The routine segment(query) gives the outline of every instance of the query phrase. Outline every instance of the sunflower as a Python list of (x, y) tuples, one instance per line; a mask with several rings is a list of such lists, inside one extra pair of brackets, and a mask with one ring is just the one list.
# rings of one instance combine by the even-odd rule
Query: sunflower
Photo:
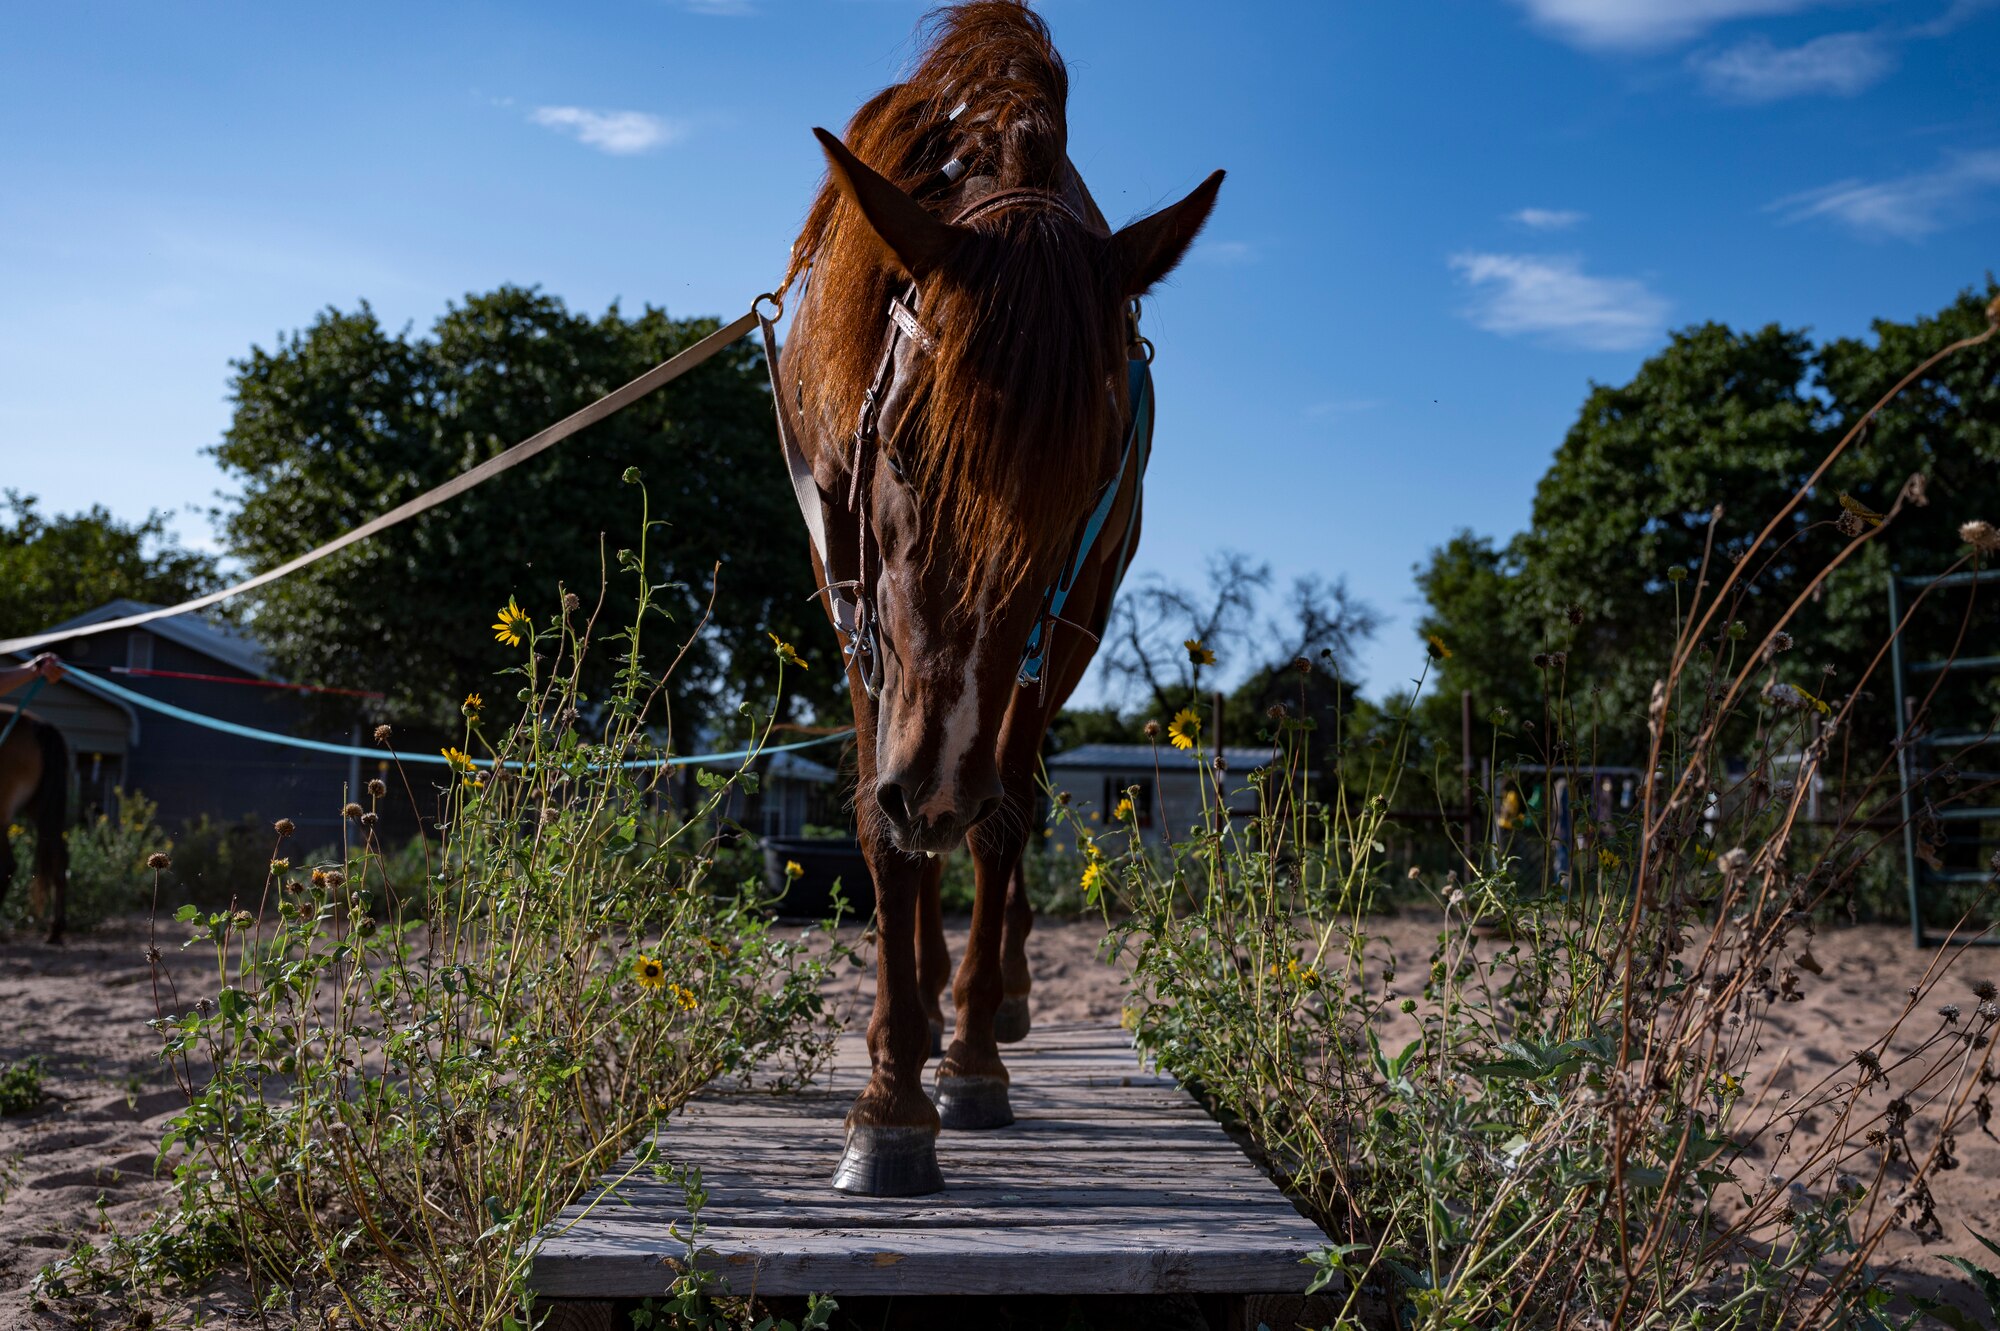
[(1168, 727), (1170, 743), (1175, 749), (1190, 750), (1194, 748), (1201, 724), (1198, 714), (1192, 708), (1183, 708), (1174, 717)]
[[(695, 994), (689, 989), (677, 983), (668, 985), (669, 994), (674, 1003), (684, 1011), (693, 1011), (698, 1006)], [(653, 965), (660, 965), (656, 960)]]
[(663, 962), (657, 958), (641, 954), (635, 960), (633, 970), (633, 978), (641, 988), (649, 990), (659, 989), (666, 984), (666, 974)]
[(804, 870), (801, 864), (795, 860), (787, 860), (784, 869), (785, 875), (788, 880), (796, 880), (804, 875)]
[(1133, 813), (1134, 806), (1130, 796), (1125, 796), (1120, 799), (1113, 811), (1112, 816), (1115, 821), (1122, 821)]
[(1216, 658), (1212, 650), (1205, 647), (1199, 638), (1192, 638), (1185, 641), (1184, 645), (1191, 664), (1198, 666), (1215, 664)]
[(510, 646), (520, 646), (529, 628), (529, 619), (518, 606), (514, 597), (510, 596), (508, 604), (497, 612), (497, 620), (492, 626), (497, 642)]
[(467, 719), (476, 723), (483, 708), (483, 698), (479, 693), (475, 692), (467, 695), (462, 705), (462, 713)]
[(1433, 660), (1440, 661), (1450, 658), (1453, 654), (1439, 635), (1433, 634), (1427, 636), (1427, 649), (1430, 656)]
[(1084, 867), (1081, 879), (1081, 889), (1087, 902), (1095, 902), (1102, 886), (1105, 870), (1102, 861), (1093, 859)]
[(779, 638), (775, 633), (766, 632), (771, 640), (781, 661), (787, 664), (796, 666), (801, 669), (809, 669), (809, 665), (799, 654), (792, 644)]
[(439, 750), (452, 770), (463, 775), (471, 775), (474, 770), (474, 761), (467, 753), (453, 746)]

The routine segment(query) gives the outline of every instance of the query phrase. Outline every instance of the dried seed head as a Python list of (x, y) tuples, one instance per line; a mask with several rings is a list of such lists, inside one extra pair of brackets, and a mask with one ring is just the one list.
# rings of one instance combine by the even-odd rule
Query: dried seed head
[(1982, 979), (1972, 983), (1972, 991), (1977, 998), (1983, 1001), (1993, 1001), (1996, 996), (1996, 985), (1992, 980)]
[(1291, 668), (1300, 675), (1310, 675), (1312, 668), (1310, 661), (1304, 655), (1295, 658), (1291, 664)]
[(170, 857), (165, 852), (154, 852), (148, 856), (146, 861), (147, 867), (156, 871), (167, 869), (170, 865)]
[(274, 830), (279, 837), (284, 838), (292, 836), (296, 830), (296, 824), (290, 818), (280, 818), (274, 824)]
[(254, 917), (248, 910), (238, 910), (231, 915), (231, 925), (240, 932), (248, 929), (254, 924)]
[(392, 727), (387, 724), (380, 724), (375, 728), (373, 735), (376, 742), (386, 744), (391, 740), (393, 733)]
[(1157, 741), (1161, 731), (1160, 723), (1156, 720), (1148, 720), (1143, 729), (1144, 736), (1150, 741)]
[(343, 806), (342, 813), (343, 818), (350, 819), (357, 819), (361, 817), (364, 811), (360, 804), (355, 802), (348, 802)]
[(1585, 610), (1581, 602), (1571, 602), (1566, 608), (1565, 614), (1568, 621), (1572, 626), (1580, 626), (1585, 620)]
[(378, 816), (373, 812), (365, 812), (360, 815), (359, 820), (363, 827), (371, 829), (377, 826), (378, 822)]
[(1974, 520), (1962, 524), (1959, 529), (1959, 537), (1978, 551), (1989, 554), (2000, 550), (2000, 529), (1988, 522), (1981, 520)]
[(1283, 720), (1289, 715), (1288, 708), (1283, 702), (1272, 703), (1266, 712), (1267, 718), (1275, 720)]
[(384, 797), (387, 792), (386, 783), (379, 779), (371, 779), (367, 784), (366, 790), (370, 796), (378, 799)]

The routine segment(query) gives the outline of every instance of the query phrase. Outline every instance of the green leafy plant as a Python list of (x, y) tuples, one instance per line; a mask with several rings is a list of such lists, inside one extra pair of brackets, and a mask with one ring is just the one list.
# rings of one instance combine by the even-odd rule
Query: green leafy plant
[[(1340, 1328), (1726, 1328), (1886, 1326), (1894, 1294), (1873, 1258), (1892, 1227), (1941, 1234), (1933, 1180), (1956, 1166), (1955, 1137), (1988, 1122), (2000, 1001), (1988, 977), (1947, 978), (1971, 953), (1947, 948), (1892, 1022), (1792, 1085), (1751, 1092), (1751, 1058), (1778, 1011), (1816, 981), (1814, 917), (1844, 900), (1887, 842), (1878, 817), (1899, 789), (1891, 764), (1849, 784), (1832, 824), (1806, 829), (1804, 805), (1818, 775), (1847, 761), (1840, 743), (1875, 687), (1866, 671), (1823, 699), (1789, 681), (1786, 653), (1814, 583), (1758, 638), (1744, 632), (1739, 607), (1762, 564), (1745, 559), (1671, 580), (1670, 652), (1620, 667), (1652, 677), (1637, 724), (1649, 746), (1634, 804), (1557, 818), (1549, 791), (1593, 789), (1601, 696), (1554, 651), (1535, 660), (1543, 686), (1533, 720), (1544, 763), (1515, 777), (1527, 797), (1488, 807), (1449, 871), (1414, 878), (1439, 920), (1430, 954), (1412, 968), (1380, 930), (1388, 819), (1409, 761), (1424, 679), (1381, 745), (1302, 723), (1305, 707), (1271, 709), (1270, 761), (1245, 773), (1210, 760), (1203, 807), (1163, 857), (1147, 852), (1131, 819), (1103, 829), (1066, 818), (1135, 979), (1129, 1015), (1142, 1047), (1248, 1132), (1277, 1174), (1338, 1241), (1318, 1256), (1314, 1287), (1337, 1295)], [(1988, 527), (1971, 523), (1955, 572), (1989, 555)], [(1343, 775), (1332, 798), (1320, 799), (1306, 775), (1330, 756)], [(1257, 817), (1231, 819), (1224, 799), (1246, 785), (1257, 794)], [(1970, 794), (1937, 779), (1919, 819)], [(1880, 527), (1840, 522), (1850, 555)], [(1522, 734), (1496, 713), (1493, 745)], [(1449, 643), (1433, 640), (1431, 663), (1450, 659)]]
[[(781, 935), (752, 884), (715, 884), (710, 849), (722, 802), (748, 773), (711, 775), (695, 808), (680, 813), (663, 795), (670, 721), (663, 677), (647, 669), (641, 633), (656, 617), (644, 543), (620, 560), (640, 586), (632, 620), (600, 637), (574, 594), (543, 620), (512, 602), (497, 631), (521, 650), (505, 712), (473, 693), (447, 766), (404, 773), (436, 798), (442, 840), (426, 844), (421, 877), (403, 878), (374, 833), (389, 787), (375, 780), (343, 808), (348, 840), (324, 859), (289, 854), (287, 821), (267, 837), (258, 895), (215, 910), (188, 904), (175, 913), (194, 972), (159, 957), (162, 1052), (190, 1099), (162, 1143), (174, 1171), (173, 1205), (144, 1234), (85, 1247), (40, 1275), (44, 1300), (140, 1304), (236, 1269), (259, 1301), (336, 1310), (361, 1327), (521, 1328), (534, 1322), (525, 1280), (536, 1237), (565, 1205), (618, 1205), (599, 1177), (703, 1084), (730, 1075), (795, 1086), (825, 1059), (832, 1036), (818, 991), (824, 969), (843, 955), (825, 930)], [(596, 652), (615, 657), (616, 691), (595, 703), (581, 691), (582, 663)]]
[(44, 1087), (43, 1062), (37, 1055), (0, 1064), (0, 1114), (9, 1115), (25, 1113), (40, 1107), (48, 1096)]

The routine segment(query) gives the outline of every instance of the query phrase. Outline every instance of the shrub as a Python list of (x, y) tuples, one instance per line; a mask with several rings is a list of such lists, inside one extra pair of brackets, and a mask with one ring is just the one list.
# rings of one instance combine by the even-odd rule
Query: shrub
[[(151, 885), (145, 869), (146, 858), (168, 840), (156, 823), (157, 805), (140, 793), (120, 790), (114, 791), (114, 812), (97, 814), (68, 828), (69, 864), (67, 915), (70, 930), (86, 930), (109, 918), (143, 908)], [(4, 918), (9, 927), (21, 927), (28, 923), (28, 885), (33, 872), (35, 831), (27, 826), (7, 829), (15, 840), (16, 876), (7, 896)]]
[[(641, 575), (638, 619), (597, 643), (574, 595), (540, 624), (510, 604), (501, 636), (524, 648), (507, 713), (468, 696), (464, 736), (444, 766), (410, 774), (439, 790), (444, 839), (422, 845), (422, 874), (406, 878), (372, 831), (386, 786), (346, 813), (350, 839), (321, 864), (286, 854), (285, 827), (265, 833), (257, 891), (216, 910), (187, 904), (175, 916), (204, 975), (162, 965), (162, 1051), (190, 1100), (168, 1128), (162, 1152), (175, 1163), (173, 1206), (142, 1235), (85, 1247), (38, 1278), (43, 1298), (141, 1303), (237, 1269), (264, 1304), (335, 1310), (362, 1327), (498, 1328), (533, 1324), (524, 1281), (536, 1233), (568, 1202), (591, 1198), (600, 1174), (707, 1081), (730, 1074), (795, 1085), (831, 1048), (818, 983), (839, 948), (775, 931), (750, 886), (716, 886), (702, 831), (737, 777), (702, 772), (706, 804), (682, 818), (661, 798), (665, 680), (644, 668), (640, 632), (656, 612)], [(592, 650), (617, 654), (619, 687), (585, 731), (579, 665)], [(635, 575), (645, 568), (644, 547), (624, 561)]]
[[(1890, 762), (1849, 778), (1838, 824), (1802, 834), (1805, 793), (1817, 773), (1858, 767), (1842, 747), (1869, 677), (1824, 700), (1786, 680), (1796, 604), (1761, 641), (1743, 634), (1733, 611), (1760, 567), (1753, 557), (1726, 571), (1703, 568), (1677, 604), (1673, 658), (1659, 664), (1645, 718), (1653, 749), (1633, 807), (1560, 834), (1548, 818), (1519, 817), (1498, 842), (1458, 843), (1454, 870), (1418, 879), (1441, 915), (1433, 950), (1415, 973), (1403, 971), (1371, 915), (1385, 890), (1383, 830), (1410, 747), (1410, 698), (1395, 734), (1330, 804), (1315, 803), (1305, 782), (1314, 744), (1343, 746), (1282, 715), (1274, 717), (1272, 762), (1249, 774), (1213, 769), (1203, 815), (1164, 860), (1143, 852), (1132, 824), (1099, 831), (1069, 822), (1106, 900), (1131, 912), (1116, 932), (1135, 962), (1131, 1018), (1143, 1048), (1248, 1131), (1277, 1173), (1339, 1242), (1319, 1255), (1316, 1285), (1341, 1294), (1340, 1326), (1727, 1328), (1881, 1326), (1893, 1293), (1871, 1259), (1892, 1226), (1941, 1236), (1933, 1179), (1956, 1166), (1956, 1135), (1988, 1124), (2000, 1006), (1987, 976), (1950, 977), (1965, 948), (1946, 949), (1888, 1027), (1787, 1091), (1751, 1094), (1750, 1060), (1776, 1009), (1815, 983), (1814, 915), (1845, 902), (1901, 838), (1871, 821), (1900, 791)], [(1594, 691), (1567, 678), (1559, 652), (1544, 654), (1537, 743), (1573, 785), (1591, 771)], [(1949, 802), (1990, 801), (1986, 786), (1935, 780), (1917, 818), (1926, 841)], [(1218, 815), (1225, 790), (1246, 782), (1258, 791), (1260, 815), (1245, 825)], [(1843, 522), (1850, 552), (1878, 528)], [(1747, 752), (1748, 768), (1732, 778), (1726, 756)], [(1991, 913), (1999, 856), (1980, 905)]]

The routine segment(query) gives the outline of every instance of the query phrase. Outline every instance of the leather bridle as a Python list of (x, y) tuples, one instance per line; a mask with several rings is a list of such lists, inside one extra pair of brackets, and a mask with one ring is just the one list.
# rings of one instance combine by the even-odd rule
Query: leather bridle
[[(874, 578), (870, 576), (870, 549), (874, 536), (869, 506), (873, 470), (878, 454), (900, 478), (901, 470), (879, 445), (880, 410), (894, 383), (897, 352), (905, 339), (927, 353), (936, 343), (918, 316), (915, 283), (889, 300), (889, 330), (880, 362), (864, 397), (851, 439), (852, 451), (846, 509), (856, 528), (855, 578), (830, 581), (814, 595), (824, 594), (846, 659), (871, 700), (879, 697), (883, 668)], [(1149, 460), (1152, 425), (1151, 344), (1138, 333), (1139, 303), (1134, 299), (1128, 312), (1128, 400), (1130, 411), (1118, 468), (1099, 492), (1057, 580), (1047, 587), (1017, 674), (1018, 686), (1045, 684), (1045, 665), (1054, 623), (1074, 624), (1062, 616), (1068, 596), (1099, 539), (1137, 454), (1136, 487)], [(796, 499), (822, 569), (831, 580), (825, 503), (785, 406), (774, 319), (759, 312), (780, 437)], [(956, 226), (1016, 202), (1034, 201), (1083, 222), (1067, 202), (1047, 190), (1023, 188), (998, 191), (972, 203), (950, 220)], [(1136, 494), (1120, 543), (1114, 576), (1120, 582), (1128, 564), (1138, 509)], [(795, 406), (803, 407), (803, 383), (799, 385)]]

